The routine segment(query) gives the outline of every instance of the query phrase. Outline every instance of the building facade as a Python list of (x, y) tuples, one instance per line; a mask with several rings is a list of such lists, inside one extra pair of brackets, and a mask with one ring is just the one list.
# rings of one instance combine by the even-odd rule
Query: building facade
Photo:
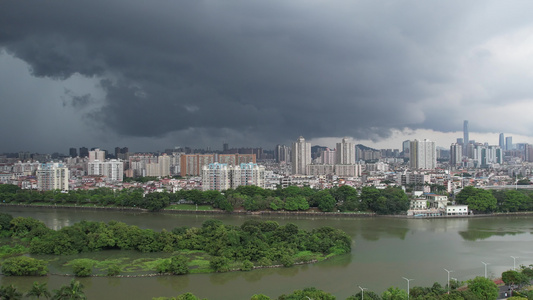
[(301, 135), (297, 140), (297, 141), (292, 144), (291, 158), (292, 170), (292, 174), (307, 175), (307, 165), (311, 164), (311, 144), (306, 142), (304, 138)]
[(436, 169), (436, 149), (435, 142), (425, 139), (422, 141), (415, 140), (410, 142), (410, 167), (413, 169)]
[(69, 189), (69, 171), (67, 167), (60, 163), (44, 163), (46, 164), (41, 164), (36, 172), (37, 182), (37, 189), (41, 191), (55, 190), (68, 191)]

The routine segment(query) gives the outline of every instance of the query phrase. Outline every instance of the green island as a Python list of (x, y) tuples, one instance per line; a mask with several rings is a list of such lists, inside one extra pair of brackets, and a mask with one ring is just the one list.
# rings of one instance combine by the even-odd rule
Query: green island
[[(281, 226), (276, 222), (249, 220), (238, 226), (225, 225), (219, 220), (206, 220), (200, 228), (177, 227), (170, 231), (164, 230), (158, 232), (114, 221), (108, 223), (84, 221), (56, 230), (49, 229), (42, 222), (32, 218), (19, 217), (15, 218), (8, 214), (0, 213), (0, 218), (2, 273), (7, 276), (13, 275), (26, 276), (47, 275), (47, 262), (36, 258), (40, 255), (70, 255), (96, 251), (127, 250), (156, 254), (142, 259), (131, 260), (126, 256), (110, 260), (98, 261), (85, 258), (78, 258), (67, 262), (75, 276), (114, 276), (131, 274), (137, 276), (151, 276), (159, 274), (172, 274), (203, 273), (237, 271), (247, 271), (257, 268), (280, 266), (288, 267), (294, 264), (309, 263), (323, 260), (335, 255), (347, 253), (351, 250), (351, 238), (342, 231), (329, 227), (324, 227), (305, 232), (292, 223)], [(31, 253), (33, 257), (21, 255)]]

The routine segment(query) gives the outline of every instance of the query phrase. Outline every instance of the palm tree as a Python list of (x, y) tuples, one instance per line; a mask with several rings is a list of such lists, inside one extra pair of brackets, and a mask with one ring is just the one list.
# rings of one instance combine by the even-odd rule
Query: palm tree
[(87, 298), (83, 291), (84, 286), (78, 281), (72, 279), (69, 285), (64, 285), (58, 290), (54, 290), (55, 294), (53, 295), (52, 299), (57, 300), (86, 300)]
[(34, 282), (31, 289), (26, 293), (27, 298), (28, 297), (36, 297), (38, 300), (41, 296), (47, 299), (51, 298), (51, 294), (49, 291), (46, 283), (39, 284), (38, 282)]
[(23, 294), (17, 291), (15, 287), (12, 285), (4, 287), (5, 286), (1, 286), (0, 289), (0, 299), (13, 300), (17, 300), (22, 299)]

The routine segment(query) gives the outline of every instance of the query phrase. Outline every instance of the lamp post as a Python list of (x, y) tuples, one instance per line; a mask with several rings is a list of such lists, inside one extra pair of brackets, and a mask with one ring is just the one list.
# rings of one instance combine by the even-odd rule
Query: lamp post
[(513, 270), (516, 270), (516, 259), (520, 257), (509, 256), (512, 258), (513, 258)]
[(362, 295), (361, 293), (361, 299), (363, 300), (364, 298), (364, 290), (367, 288), (364, 288), (360, 286), (359, 287), (361, 290)]
[(486, 263), (482, 261), (483, 265), (484, 263), (485, 269), (485, 278), (487, 278), (487, 265), (490, 263)]
[(409, 279), (405, 277), (401, 277), (407, 281), (407, 288), (408, 300), (409, 298), (409, 285), (411, 280), (415, 280), (413, 279)]
[(448, 277), (447, 283), (448, 287), (448, 295), (450, 291), (450, 273), (454, 271), (450, 270), (444, 269), (447, 273)]

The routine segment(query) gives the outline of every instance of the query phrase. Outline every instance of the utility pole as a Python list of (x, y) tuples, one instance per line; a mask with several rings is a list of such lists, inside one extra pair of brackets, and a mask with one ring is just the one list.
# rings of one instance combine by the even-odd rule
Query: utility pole
[(413, 279), (409, 279), (405, 277), (401, 277), (407, 281), (407, 288), (408, 300), (409, 298), (409, 291), (410, 287), (409, 289), (409, 284), (411, 280), (415, 280)]

